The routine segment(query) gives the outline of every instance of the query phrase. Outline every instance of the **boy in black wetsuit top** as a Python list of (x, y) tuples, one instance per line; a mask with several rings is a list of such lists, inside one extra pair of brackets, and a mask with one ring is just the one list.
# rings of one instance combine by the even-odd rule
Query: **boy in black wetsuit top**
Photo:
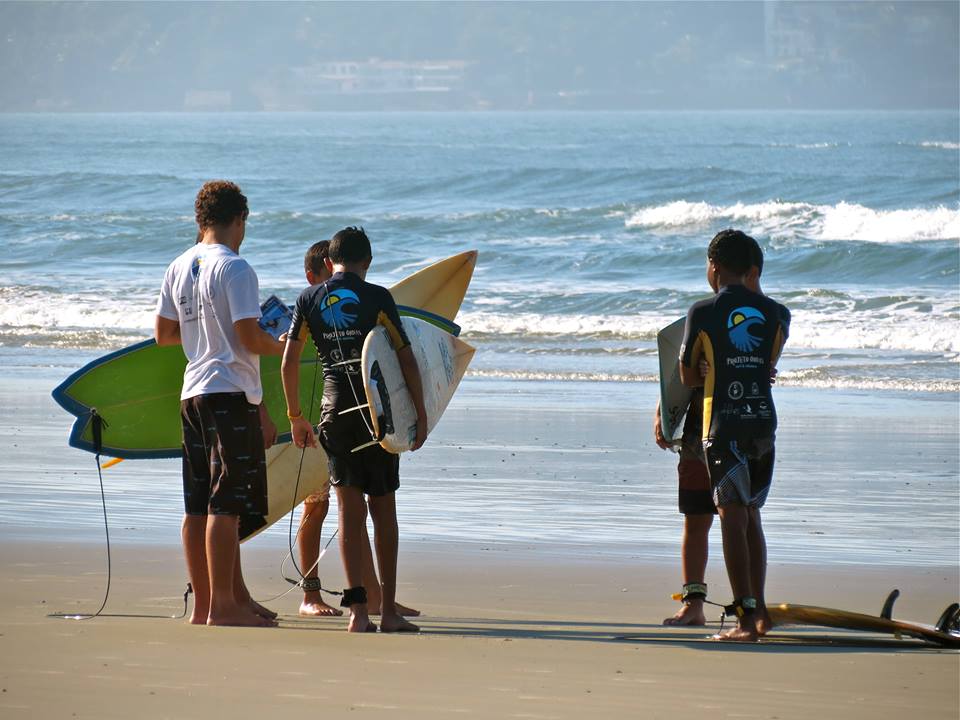
[(318, 429), (321, 443), (328, 456), (330, 482), (336, 488), (340, 518), (340, 547), (349, 588), (345, 590), (341, 605), (350, 608), (349, 632), (368, 632), (377, 630), (368, 616), (366, 591), (362, 583), (362, 526), (365, 521), (365, 494), (373, 520), (381, 582), (381, 631), (415, 631), (419, 629), (397, 613), (395, 602), (398, 541), (395, 494), (399, 486), (399, 457), (384, 450), (372, 436), (367, 409), (355, 409), (365, 403), (359, 362), (365, 338), (378, 325), (386, 326), (418, 414), (415, 450), (426, 440), (426, 414), (423, 404), (420, 374), (393, 299), (387, 289), (364, 281), (372, 257), (369, 240), (362, 228), (349, 227), (335, 234), (327, 251), (334, 273), (328, 281), (306, 288), (297, 301), (282, 364), (282, 377), (293, 438), (298, 447), (317, 445), (311, 424), (303, 416), (299, 401), (299, 363), (308, 328), (321, 358), (324, 386), (321, 420)]
[[(720, 514), (725, 561), (733, 594), (737, 626), (717, 637), (725, 640), (752, 641), (770, 628), (764, 600), (766, 549), (759, 512), (766, 499), (772, 478), (777, 420), (771, 392), (771, 374), (788, 335), (790, 315), (786, 307), (745, 287), (744, 280), (752, 265), (754, 240), (740, 231), (725, 230), (717, 234), (708, 247), (707, 279), (716, 296), (693, 305), (688, 313), (680, 359), (681, 379), (690, 387), (704, 386), (703, 419), (703, 440), (714, 500)], [(699, 361), (706, 360), (707, 375), (699, 373)]]

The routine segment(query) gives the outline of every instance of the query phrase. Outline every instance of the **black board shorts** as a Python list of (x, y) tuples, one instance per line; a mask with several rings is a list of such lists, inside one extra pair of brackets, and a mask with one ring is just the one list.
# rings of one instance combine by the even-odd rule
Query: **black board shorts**
[(737, 504), (758, 509), (764, 505), (771, 485), (775, 456), (774, 437), (769, 438), (742, 440), (710, 440), (705, 443), (705, 451), (713, 492), (713, 500), (717, 507), (733, 504)]
[(379, 497), (395, 492), (399, 487), (399, 455), (387, 452), (377, 443), (356, 452), (351, 450), (372, 441), (371, 434), (361, 414), (362, 410), (339, 415), (334, 405), (324, 403), (319, 426), (319, 442), (327, 454), (330, 484), (335, 487), (353, 487), (370, 496)]
[(183, 484), (185, 511), (187, 515), (235, 515), (239, 517), (239, 538), (243, 538), (266, 525), (267, 503), (267, 481), (265, 451), (258, 407), (248, 402), (244, 392), (200, 395), (181, 401), (181, 416), (183, 431)]
[(717, 510), (714, 503), (710, 475), (706, 465), (701, 457), (690, 457), (681, 450), (680, 459), (678, 465), (678, 502), (680, 514), (693, 515), (716, 514)]

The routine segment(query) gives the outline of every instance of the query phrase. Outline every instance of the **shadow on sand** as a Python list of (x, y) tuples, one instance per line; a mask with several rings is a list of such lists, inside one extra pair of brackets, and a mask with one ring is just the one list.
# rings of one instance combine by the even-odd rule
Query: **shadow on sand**
[[(824, 630), (822, 634), (809, 632), (809, 628), (775, 628), (771, 634), (752, 644), (721, 642), (712, 639), (712, 635), (719, 631), (719, 623), (708, 623), (707, 627), (693, 628), (668, 627), (657, 624), (638, 624), (598, 622), (519, 620), (511, 619), (421, 617), (415, 619), (421, 628), (421, 633), (437, 636), (472, 637), (507, 641), (518, 640), (541, 640), (671, 646), (703, 651), (785, 653), (823, 653), (864, 652), (887, 653), (895, 652), (952, 653), (956, 651), (909, 639), (898, 640), (874, 634)], [(344, 632), (344, 618), (327, 618), (319, 619), (282, 616), (280, 629), (332, 632)]]

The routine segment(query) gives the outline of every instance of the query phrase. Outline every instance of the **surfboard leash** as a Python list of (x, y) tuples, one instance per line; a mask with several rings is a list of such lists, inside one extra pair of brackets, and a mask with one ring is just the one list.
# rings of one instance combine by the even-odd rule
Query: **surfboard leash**
[(113, 614), (103, 613), (109, 598), (112, 579), (112, 560), (110, 536), (101, 461), (103, 428), (109, 426), (105, 419), (97, 412), (96, 408), (91, 408), (88, 413), (91, 419), (91, 426), (102, 505), (105, 535), (107, 562), (107, 576), (105, 592), (100, 606), (95, 613), (66, 613), (62, 612), (50, 613), (46, 617), (71, 620), (88, 620), (99, 617), (155, 618), (160, 619), (181, 619), (186, 617), (188, 597), (192, 592), (192, 587), (189, 582), (183, 596), (184, 604), (183, 614), (173, 616), (140, 614)]
[[(299, 537), (302, 527), (302, 522), (294, 536), (293, 529), (293, 520), (297, 505), (297, 500), (303, 465), (305, 457), (306, 447), (302, 448), (294, 490), (291, 501), (290, 519), (288, 527), (288, 555), (281, 561), (280, 574), (286, 581), (295, 586), (273, 597), (256, 601), (262, 603), (273, 602), (287, 595), (297, 587), (302, 587), (305, 591), (321, 591), (331, 595), (343, 595), (340, 591), (329, 590), (322, 587), (319, 578), (307, 578), (304, 572), (309, 572), (318, 567), (330, 544), (337, 535), (338, 530), (333, 533), (320, 553), (313, 566), (304, 571), (298, 565), (293, 549), (293, 544)], [(308, 419), (312, 417), (314, 408), (319, 375), (320, 359), (319, 350), (316, 350), (316, 356), (310, 403), (307, 415)], [(296, 572), (300, 577), (299, 581), (287, 576), (283, 567), (289, 557)]]

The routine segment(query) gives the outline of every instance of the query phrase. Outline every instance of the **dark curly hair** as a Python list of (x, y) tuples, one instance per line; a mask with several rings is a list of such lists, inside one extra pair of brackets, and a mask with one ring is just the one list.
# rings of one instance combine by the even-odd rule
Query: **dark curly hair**
[(238, 217), (245, 219), (249, 214), (247, 199), (242, 193), (238, 185), (228, 181), (216, 180), (205, 183), (198, 193), (195, 202), (195, 219), (201, 229), (228, 225)]
[(709, 260), (731, 272), (740, 275), (747, 273), (752, 265), (756, 263), (757, 257), (755, 249), (759, 247), (755, 240), (741, 231), (731, 229), (727, 229), (718, 233), (709, 244), (707, 254)]

